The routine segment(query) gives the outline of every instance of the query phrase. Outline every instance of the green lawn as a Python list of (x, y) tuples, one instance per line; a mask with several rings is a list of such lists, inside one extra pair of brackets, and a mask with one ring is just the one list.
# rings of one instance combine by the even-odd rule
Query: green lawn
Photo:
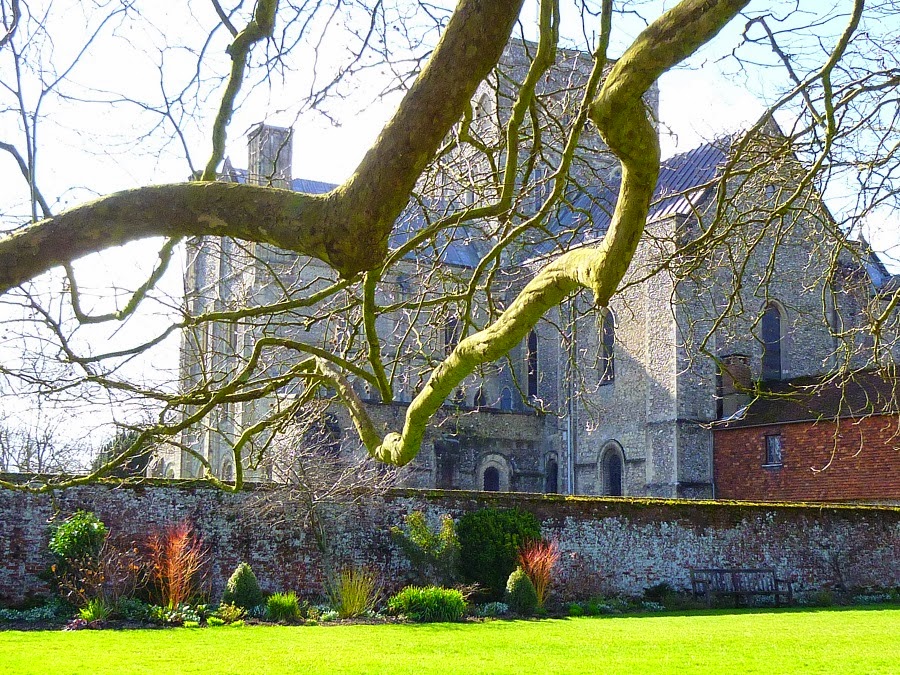
[(229, 628), (122, 631), (37, 632), (0, 632), (0, 673), (68, 674), (241, 673), (267, 674), (402, 673), (421, 675), (432, 673), (498, 674), (505, 673), (656, 673), (763, 673), (767, 675), (827, 673), (844, 675), (900, 672), (900, 607), (889, 608), (718, 612), (534, 621), (497, 621), (480, 624), (463, 624)]

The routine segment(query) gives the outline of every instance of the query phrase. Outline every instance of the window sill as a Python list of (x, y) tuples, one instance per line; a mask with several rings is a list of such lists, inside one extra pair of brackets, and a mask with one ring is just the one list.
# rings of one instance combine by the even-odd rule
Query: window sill
[(763, 463), (762, 468), (767, 469), (782, 469), (783, 467), (783, 463), (779, 463), (777, 464), (764, 464)]

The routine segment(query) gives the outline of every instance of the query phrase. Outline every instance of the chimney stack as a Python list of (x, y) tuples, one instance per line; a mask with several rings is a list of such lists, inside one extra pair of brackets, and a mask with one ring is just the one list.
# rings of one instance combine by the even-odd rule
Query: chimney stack
[(261, 122), (248, 135), (248, 149), (249, 153), (248, 174), (248, 183), (256, 185), (276, 187), (286, 189), (291, 189), (292, 171), (292, 129), (269, 126)]

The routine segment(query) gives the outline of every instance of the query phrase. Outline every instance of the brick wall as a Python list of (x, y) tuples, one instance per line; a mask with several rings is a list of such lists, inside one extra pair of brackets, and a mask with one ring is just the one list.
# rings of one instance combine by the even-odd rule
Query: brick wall
[[(898, 435), (898, 418), (889, 416), (874, 416), (857, 420), (808, 422), (756, 427), (718, 430), (714, 431), (714, 456), (717, 498), (762, 501), (844, 501), (848, 500), (900, 502), (900, 439)], [(781, 434), (783, 450), (783, 464), (779, 467), (764, 467), (766, 459), (766, 435)]]
[[(391, 587), (407, 581), (407, 564), (391, 543), (388, 530), (412, 510), (423, 510), (434, 524), (446, 512), (455, 516), (484, 506), (517, 507), (532, 511), (542, 522), (545, 536), (557, 539), (562, 549), (557, 593), (563, 599), (599, 592), (639, 595), (645, 587), (664, 581), (680, 588), (688, 587), (688, 566), (772, 566), (782, 575), (793, 577), (800, 592), (833, 586), (841, 577), (848, 586), (900, 586), (900, 507), (793, 506), (564, 497), (540, 495), (398, 490), (381, 499), (364, 502), (345, 511), (342, 518), (330, 517), (336, 564), (363, 563), (377, 568)], [(239, 561), (249, 561), (266, 590), (296, 589), (309, 596), (321, 592), (322, 560), (298, 512), (290, 507), (260, 514), (258, 492), (224, 493), (202, 485), (114, 488), (95, 486), (71, 489), (54, 498), (0, 491), (0, 603), (11, 604), (49, 591), (39, 576), (51, 562), (46, 552), (49, 523), (79, 508), (94, 510), (118, 538), (139, 539), (156, 528), (189, 516), (212, 550), (211, 584), (214, 599)]]

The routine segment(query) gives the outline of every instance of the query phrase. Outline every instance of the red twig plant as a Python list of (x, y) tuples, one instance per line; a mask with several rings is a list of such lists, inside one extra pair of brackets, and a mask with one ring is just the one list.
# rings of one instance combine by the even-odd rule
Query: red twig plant
[(525, 573), (531, 581), (535, 589), (539, 608), (543, 607), (550, 590), (553, 569), (560, 556), (558, 544), (554, 541), (541, 540), (528, 543), (519, 551), (519, 563)]
[(169, 608), (174, 608), (197, 595), (202, 582), (204, 569), (209, 554), (201, 537), (195, 533), (190, 522), (185, 520), (152, 535), (148, 541), (151, 575), (160, 597), (161, 604)]

